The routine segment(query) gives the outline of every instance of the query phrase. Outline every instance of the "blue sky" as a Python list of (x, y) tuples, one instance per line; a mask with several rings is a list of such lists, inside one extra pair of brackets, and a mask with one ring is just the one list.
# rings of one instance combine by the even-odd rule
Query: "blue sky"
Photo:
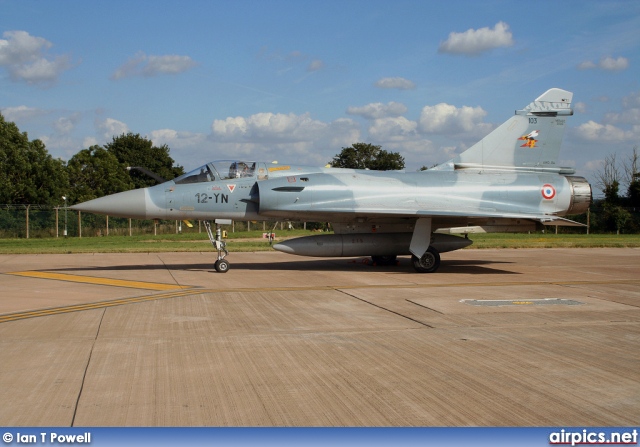
[(215, 159), (242, 158), (303, 164), (323, 165), (353, 142), (369, 142), (404, 155), (408, 171), (443, 162), (468, 147), (552, 86), (574, 92), (574, 115), (569, 121), (560, 161), (591, 179), (604, 157), (613, 152), (623, 161), (640, 139), (640, 1), (379, 1), (375, 0), (273, 1), (74, 1), (0, 0), (0, 112), (33, 139), (42, 139), (51, 155), (65, 159), (93, 144), (105, 144), (118, 134), (131, 131), (170, 147), (172, 157), (187, 169)]

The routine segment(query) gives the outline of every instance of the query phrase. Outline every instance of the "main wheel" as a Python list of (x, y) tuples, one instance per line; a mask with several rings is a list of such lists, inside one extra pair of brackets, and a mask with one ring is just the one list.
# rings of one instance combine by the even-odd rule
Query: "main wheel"
[(217, 260), (214, 265), (215, 268), (217, 272), (222, 273), (226, 273), (229, 269), (230, 267), (228, 262), (223, 259), (221, 260)]
[(412, 254), (412, 260), (415, 270), (420, 273), (433, 273), (439, 268), (440, 264), (440, 256), (437, 250), (430, 246), (427, 251), (421, 258), (419, 258)]

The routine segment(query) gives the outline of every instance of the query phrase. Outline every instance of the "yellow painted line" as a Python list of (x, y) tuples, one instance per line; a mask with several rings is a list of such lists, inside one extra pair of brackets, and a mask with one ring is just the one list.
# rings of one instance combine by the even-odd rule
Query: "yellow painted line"
[[(383, 288), (398, 289), (444, 287), (494, 287), (540, 285), (585, 285), (636, 284), (640, 283), (640, 280), (595, 280), (591, 281), (542, 281), (474, 283), (412, 284), (394, 285), (387, 284), (369, 285), (358, 284), (335, 286), (308, 286), (274, 287), (236, 288), (204, 289), (192, 289), (153, 295), (149, 295), (82, 304), (0, 315), (0, 323), (35, 317), (55, 315), (64, 313), (105, 308), (148, 301), (180, 297), (199, 294), (242, 293), (269, 292), (277, 291), (290, 292), (297, 292), (317, 290), (333, 290)], [(24, 277), (33, 272), (15, 272), (9, 274), (18, 274), (25, 273)], [(173, 286), (175, 288), (187, 289), (187, 287)], [(126, 283), (133, 283), (133, 281), (122, 281)], [(77, 276), (75, 275), (59, 275), (63, 276)], [(521, 305), (526, 302), (516, 302)], [(85, 277), (78, 277), (82, 279), (88, 279)]]
[(43, 279), (48, 279), (89, 284), (113, 286), (140, 289), (163, 291), (170, 290), (178, 290), (191, 288), (191, 286), (183, 286), (179, 285), (126, 280), (84, 276), (78, 275), (46, 272), (30, 271), (24, 271), (20, 272), (10, 272), (5, 274)]
[(29, 318), (56, 315), (65, 313), (105, 308), (148, 301), (181, 297), (201, 293), (199, 290), (192, 289), (178, 292), (127, 298), (90, 303), (65, 306), (31, 311), (20, 312), (4, 315), (0, 315), (0, 323), (19, 320)]

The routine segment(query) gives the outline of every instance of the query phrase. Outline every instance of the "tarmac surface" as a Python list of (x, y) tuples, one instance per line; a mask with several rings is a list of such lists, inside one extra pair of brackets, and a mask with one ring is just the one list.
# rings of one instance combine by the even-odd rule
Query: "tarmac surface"
[(370, 266), (361, 258), (306, 259), (275, 252), (231, 253), (229, 273), (219, 274), (212, 269), (213, 253), (0, 255), (0, 426), (632, 426), (640, 421), (640, 249), (583, 249), (462, 250), (442, 255), (442, 265), (436, 274), (416, 274), (405, 256), (397, 266)]

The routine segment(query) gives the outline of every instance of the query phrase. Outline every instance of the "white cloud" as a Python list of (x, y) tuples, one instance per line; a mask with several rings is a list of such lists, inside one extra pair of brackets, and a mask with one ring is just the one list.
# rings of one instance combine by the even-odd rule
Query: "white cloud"
[[(329, 151), (331, 151), (335, 148), (339, 148), (350, 145), (355, 142), (361, 141), (361, 133), (358, 124), (353, 120), (345, 118), (340, 118), (330, 123), (328, 130), (328, 137), (326, 145)], [(324, 152), (328, 151), (324, 148)], [(334, 153), (337, 154), (338, 150)], [(321, 144), (325, 144), (323, 141)]]
[(577, 68), (580, 70), (584, 70), (597, 68), (597, 66), (594, 62), (590, 61), (584, 61), (578, 65)]
[(450, 33), (448, 39), (439, 45), (438, 52), (442, 53), (461, 54), (469, 56), (474, 56), (486, 51), (496, 48), (512, 46), (514, 43), (511, 32), (509, 30), (509, 25), (503, 22), (498, 22), (493, 29), (486, 27), (475, 30), (470, 29), (462, 33), (458, 33), (454, 32)]
[(378, 142), (399, 141), (404, 141), (414, 139), (417, 135), (417, 123), (404, 117), (388, 117), (374, 120), (368, 131), (371, 138)]
[(54, 82), (57, 78), (59, 74), (66, 70), (70, 67), (69, 58), (66, 56), (58, 56), (51, 60), (41, 58), (30, 63), (14, 67), (10, 70), (13, 77), (31, 84), (45, 84)]
[[(408, 109), (401, 103), (377, 103), (348, 109), (348, 113), (365, 117), (371, 120), (371, 125), (362, 136), (357, 121), (349, 119), (340, 119), (330, 122), (314, 120), (308, 115), (260, 113), (246, 117), (238, 116), (213, 121), (211, 125), (211, 136), (206, 141), (212, 149), (190, 150), (189, 159), (191, 164), (197, 160), (204, 162), (219, 158), (247, 157), (256, 160), (277, 160), (283, 163), (323, 165), (340, 152), (340, 148), (349, 146), (360, 140), (382, 145), (385, 149), (399, 152), (405, 159), (408, 169), (443, 161), (452, 158), (451, 154), (467, 146), (465, 141), (483, 136), (494, 127), (481, 121), (487, 113), (481, 108), (464, 107), (458, 108), (444, 104), (425, 108), (421, 122), (413, 121), (403, 116)], [(443, 136), (438, 136), (439, 143), (435, 143), (425, 137), (424, 132), (449, 134), (464, 140), (455, 143)], [(166, 141), (172, 149), (186, 147), (176, 139), (174, 144), (169, 143), (176, 135), (175, 131), (162, 130)], [(436, 126), (430, 119), (440, 117)], [(177, 149), (182, 156), (187, 154), (181, 149)]]
[(308, 73), (309, 72), (313, 72), (318, 71), (324, 68), (324, 62), (321, 60), (316, 59), (316, 60), (311, 61), (311, 62), (307, 68)]
[(583, 102), (578, 102), (573, 105), (573, 109), (578, 113), (586, 113), (588, 109), (587, 104)]
[(103, 137), (107, 140), (109, 140), (115, 136), (117, 136), (128, 133), (129, 129), (127, 125), (120, 121), (111, 118), (107, 118), (104, 120), (96, 123), (97, 130), (102, 133)]
[(610, 124), (601, 124), (591, 120), (582, 124), (575, 129), (578, 137), (584, 140), (604, 142), (620, 142), (630, 140), (636, 140), (639, 136), (640, 126), (634, 131), (625, 130)]
[(21, 120), (28, 120), (40, 116), (45, 115), (49, 113), (41, 109), (33, 108), (25, 106), (20, 106), (16, 107), (9, 107), (1, 109), (3, 115), (7, 121), (14, 122)]
[(640, 92), (635, 92), (623, 98), (623, 106), (625, 109), (630, 108), (640, 108)]
[(600, 59), (601, 60), (597, 64), (591, 61), (585, 61), (579, 64), (577, 67), (580, 70), (596, 69), (597, 68), (608, 71), (619, 71), (627, 69), (629, 66), (629, 62), (627, 58), (623, 57), (614, 58), (610, 56), (607, 56)]
[(341, 147), (347, 146), (361, 140), (359, 124), (353, 120), (344, 118), (329, 122), (325, 122), (312, 119), (308, 113), (300, 115), (292, 114), (277, 114), (265, 112), (245, 117), (239, 116), (213, 121), (211, 127), (212, 132), (206, 142), (213, 148), (208, 154), (209, 160), (216, 158), (250, 157), (255, 160), (278, 160), (283, 162), (318, 165), (325, 165), (335, 154), (339, 153)]
[(636, 92), (622, 98), (622, 111), (618, 112), (610, 112), (604, 115), (603, 123), (608, 124), (629, 124), (634, 127), (640, 127), (640, 93)]
[(290, 142), (295, 141), (304, 141), (319, 135), (329, 127), (327, 123), (311, 119), (308, 113), (301, 115), (290, 114), (258, 113), (247, 118), (241, 117), (230, 117), (224, 120), (213, 120), (212, 129), (214, 138), (219, 138), (223, 140), (240, 139), (247, 141)]
[(70, 134), (81, 119), (82, 117), (80, 113), (75, 113), (67, 117), (60, 117), (55, 121), (53, 125), (58, 134), (65, 135)]
[(25, 82), (31, 84), (49, 85), (55, 82), (60, 74), (71, 67), (70, 60), (68, 55), (48, 57), (45, 53), (54, 45), (42, 37), (31, 36), (27, 31), (7, 31), (2, 34), (5, 39), (0, 39), (0, 67), (5, 67), (8, 71), (12, 80)]
[(207, 136), (205, 135), (206, 134), (172, 130), (173, 129), (158, 129), (160, 130), (155, 130), (150, 133), (150, 138), (154, 145), (159, 146), (166, 145), (170, 147), (179, 147), (183, 149), (197, 149), (202, 148), (205, 144)]
[(445, 103), (441, 103), (434, 106), (425, 106), (422, 111), (419, 120), (419, 127), (422, 132), (430, 133), (454, 135), (462, 133), (474, 133), (486, 134), (493, 127), (489, 124), (481, 122), (488, 113), (480, 107), (475, 107), (464, 106), (460, 108)]
[(147, 64), (143, 69), (143, 76), (154, 76), (160, 74), (178, 74), (186, 71), (194, 67), (197, 64), (188, 56), (173, 55), (155, 56), (148, 56)]
[(464, 150), (465, 150), (469, 147), (460, 148), (456, 146), (445, 146), (447, 147), (442, 147), (441, 146), (440, 151), (444, 157), (442, 162), (449, 160), (453, 158)]
[(0, 39), (0, 65), (6, 66), (23, 64), (32, 61), (41, 57), (41, 53), (52, 47), (52, 43), (43, 38), (32, 36), (27, 31), (7, 31), (2, 34), (5, 39)]
[(401, 77), (388, 77), (386, 78), (382, 78), (375, 83), (375, 87), (385, 89), (393, 89), (408, 90), (415, 89), (415, 84), (411, 81)]
[(165, 55), (161, 56), (147, 55), (143, 52), (139, 52), (133, 57), (115, 71), (110, 79), (117, 80), (136, 76), (151, 77), (163, 74), (177, 74), (185, 72), (196, 66), (196, 62), (188, 56), (174, 55)]
[(84, 148), (88, 148), (95, 145), (98, 145), (99, 143), (96, 137), (86, 137), (83, 139), (82, 146)]
[(617, 71), (627, 69), (629, 65), (628, 59), (623, 57), (619, 57), (615, 59), (611, 57), (604, 57), (599, 63), (600, 68), (611, 71)]
[(622, 112), (618, 113), (612, 112), (605, 114), (603, 121), (604, 123), (619, 124), (623, 124), (640, 125), (640, 108), (625, 108)]
[(405, 165), (407, 170), (414, 170), (426, 164), (431, 165), (437, 160), (443, 161), (448, 159), (441, 155), (442, 149), (439, 149), (431, 140), (423, 138), (417, 137), (412, 139), (408, 139), (401, 141), (395, 141), (391, 140), (382, 142), (383, 149), (400, 153), (405, 159)]
[(349, 107), (347, 110), (347, 114), (361, 116), (367, 119), (376, 119), (401, 116), (407, 112), (407, 107), (400, 103), (394, 102), (390, 102), (385, 105), (381, 103), (373, 103), (360, 107)]

